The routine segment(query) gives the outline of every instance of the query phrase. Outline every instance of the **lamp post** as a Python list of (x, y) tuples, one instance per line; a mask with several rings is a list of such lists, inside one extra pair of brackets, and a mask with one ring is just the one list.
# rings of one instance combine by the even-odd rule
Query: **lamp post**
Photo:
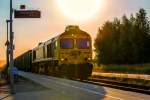
[(14, 65), (13, 56), (13, 48), (14, 50), (13, 41), (13, 37), (14, 39), (13, 32), (13, 17), (12, 19), (13, 15), (13, 11), (12, 4), (12, 0), (10, 0), (10, 42), (9, 46), (10, 54), (10, 61), (9, 65), (10, 71), (10, 80), (11, 92), (13, 95), (14, 91), (14, 82), (13, 69)]

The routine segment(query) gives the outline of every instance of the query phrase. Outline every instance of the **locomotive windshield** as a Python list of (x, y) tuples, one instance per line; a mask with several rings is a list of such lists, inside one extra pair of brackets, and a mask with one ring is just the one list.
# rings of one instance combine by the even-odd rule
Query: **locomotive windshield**
[(86, 49), (90, 47), (90, 40), (89, 39), (79, 38), (81, 39), (77, 39), (77, 48), (82, 49)]
[(74, 45), (73, 39), (65, 38), (67, 39), (61, 39), (60, 46), (62, 49), (69, 49), (73, 48), (73, 43)]

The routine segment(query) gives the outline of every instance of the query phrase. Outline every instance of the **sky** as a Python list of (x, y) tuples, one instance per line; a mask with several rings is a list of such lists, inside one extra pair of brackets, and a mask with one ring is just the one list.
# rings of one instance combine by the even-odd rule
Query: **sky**
[[(63, 32), (64, 32), (66, 26), (69, 25), (79, 25), (81, 29), (89, 33), (92, 37), (94, 41), (94, 39), (97, 33), (98, 28), (102, 26), (107, 20), (112, 20), (116, 17), (120, 18), (125, 14), (129, 17), (131, 13), (135, 14), (141, 8), (143, 8), (147, 11), (149, 19), (150, 17), (150, 0), (13, 0), (13, 8), (19, 10), (19, 6), (22, 4), (26, 5), (26, 9), (29, 10), (40, 10), (42, 15), (43, 16), (39, 19), (14, 19), (13, 22), (13, 29), (15, 37), (14, 41), (15, 45), (14, 57), (18, 56), (24, 52), (33, 48), (41, 41), (45, 41)], [(0, 0), (0, 60), (5, 59), (6, 49), (4, 45), (6, 41), (6, 21), (9, 17), (9, 0)]]

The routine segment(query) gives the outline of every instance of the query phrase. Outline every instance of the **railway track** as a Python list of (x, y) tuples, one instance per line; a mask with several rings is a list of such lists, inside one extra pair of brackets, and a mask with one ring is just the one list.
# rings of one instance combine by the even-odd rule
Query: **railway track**
[(124, 83), (113, 81), (101, 79), (95, 78), (90, 78), (86, 80), (75, 80), (78, 81), (82, 82), (87, 83), (98, 85), (109, 87), (118, 89), (123, 90), (135, 92), (139, 93), (148, 94), (150, 95), (150, 86), (145, 86), (133, 84)]

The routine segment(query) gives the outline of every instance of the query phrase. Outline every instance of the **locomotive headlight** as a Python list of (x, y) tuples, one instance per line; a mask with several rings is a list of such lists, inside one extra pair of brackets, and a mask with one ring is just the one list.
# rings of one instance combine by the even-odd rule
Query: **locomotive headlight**
[(63, 57), (62, 59), (61, 57), (61, 61), (64, 61)]
[(62, 58), (59, 60), (63, 61), (67, 61), (69, 59), (66, 58)]
[(90, 58), (86, 58), (83, 60), (87, 61), (91, 61), (93, 59), (89, 57)]
[(92, 58), (88, 58), (89, 61), (93, 59)]

